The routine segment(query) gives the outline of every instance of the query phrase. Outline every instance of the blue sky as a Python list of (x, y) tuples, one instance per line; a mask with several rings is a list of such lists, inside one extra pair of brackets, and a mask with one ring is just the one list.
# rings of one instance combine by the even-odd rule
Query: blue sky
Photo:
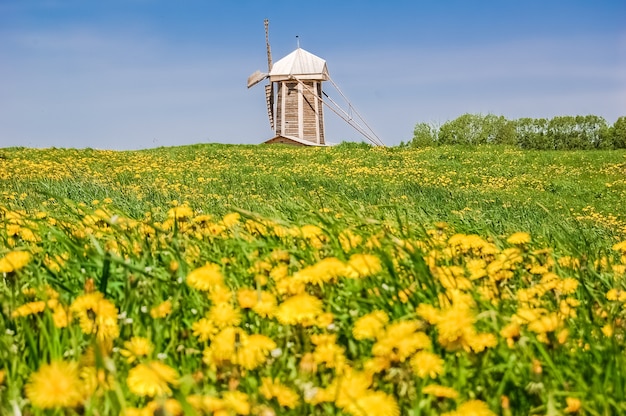
[[(267, 119), (262, 86), (246, 90), (246, 78), (257, 69), (266, 70), (263, 18), (270, 18), (270, 37), (274, 61), (294, 50), (299, 35), (301, 47), (327, 60), (331, 77), (385, 144), (394, 145), (410, 139), (416, 122), (439, 124), (465, 113), (491, 113), (511, 118), (595, 114), (605, 117), (610, 124), (626, 112), (626, 1), (501, 1), (300, 1), (42, 0), (0, 0), (0, 146), (96, 148), (126, 150), (209, 142), (255, 144), (273, 137)], [(363, 138), (329, 111), (325, 112), (327, 141), (358, 141)], [(339, 97), (328, 84), (325, 89), (334, 99)]]

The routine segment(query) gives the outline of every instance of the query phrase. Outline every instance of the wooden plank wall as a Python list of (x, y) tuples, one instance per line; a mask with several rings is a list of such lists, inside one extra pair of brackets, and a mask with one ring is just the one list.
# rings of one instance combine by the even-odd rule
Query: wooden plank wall
[(319, 144), (324, 144), (323, 130), (323, 121), (322, 104), (319, 98), (321, 95), (321, 82), (313, 81), (305, 82), (305, 84), (308, 88), (303, 88), (303, 104), (304, 108), (303, 115), (303, 124), (304, 138)]
[(319, 98), (321, 95), (321, 82), (317, 81), (305, 81), (306, 88), (297, 82), (278, 82), (276, 114), (276, 131), (277, 135), (293, 136), (318, 144), (324, 144), (324, 128), (323, 121), (322, 104)]

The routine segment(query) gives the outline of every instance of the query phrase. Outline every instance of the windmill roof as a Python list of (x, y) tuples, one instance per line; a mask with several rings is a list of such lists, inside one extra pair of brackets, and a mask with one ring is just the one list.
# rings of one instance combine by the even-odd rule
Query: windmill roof
[(294, 76), (303, 79), (329, 80), (329, 76), (325, 60), (301, 48), (297, 48), (296, 50), (274, 63), (269, 74), (272, 81), (276, 81), (286, 79), (290, 76)]

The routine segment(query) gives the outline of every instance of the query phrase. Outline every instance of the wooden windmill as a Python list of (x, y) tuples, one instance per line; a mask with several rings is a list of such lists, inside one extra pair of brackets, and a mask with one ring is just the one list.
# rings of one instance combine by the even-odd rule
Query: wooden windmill
[(265, 86), (267, 109), (271, 127), (276, 136), (264, 143), (280, 143), (310, 146), (325, 146), (323, 106), (327, 106), (376, 145), (383, 145), (382, 141), (374, 134), (361, 117), (357, 115), (367, 127), (364, 127), (355, 120), (352, 113), (356, 113), (352, 105), (348, 103), (350, 112), (345, 111), (334, 102), (322, 89), (322, 82), (329, 81), (345, 99), (334, 82), (330, 78), (325, 60), (299, 47), (294, 51), (272, 65), (271, 53), (268, 30), (269, 22), (265, 19), (265, 28), (268, 70), (267, 74), (257, 71), (248, 77), (247, 86), (249, 88), (268, 78), (268, 82)]

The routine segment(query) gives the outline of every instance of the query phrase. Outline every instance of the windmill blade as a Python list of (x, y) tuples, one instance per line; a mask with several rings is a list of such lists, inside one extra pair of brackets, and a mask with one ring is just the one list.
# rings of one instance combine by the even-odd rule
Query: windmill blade
[(265, 18), (264, 23), (265, 28), (266, 44), (267, 55), (268, 67), (268, 72), (271, 72), (273, 64), (272, 61), (271, 51), (269, 39), (269, 20)]
[(263, 80), (268, 77), (268, 73), (263, 73), (258, 70), (251, 74), (248, 78), (247, 83), (247, 87), (250, 88)]
[(270, 84), (265, 85), (266, 100), (268, 115), (270, 123), (272, 130), (275, 130), (274, 107), (274, 102), (273, 83), (268, 83)]

